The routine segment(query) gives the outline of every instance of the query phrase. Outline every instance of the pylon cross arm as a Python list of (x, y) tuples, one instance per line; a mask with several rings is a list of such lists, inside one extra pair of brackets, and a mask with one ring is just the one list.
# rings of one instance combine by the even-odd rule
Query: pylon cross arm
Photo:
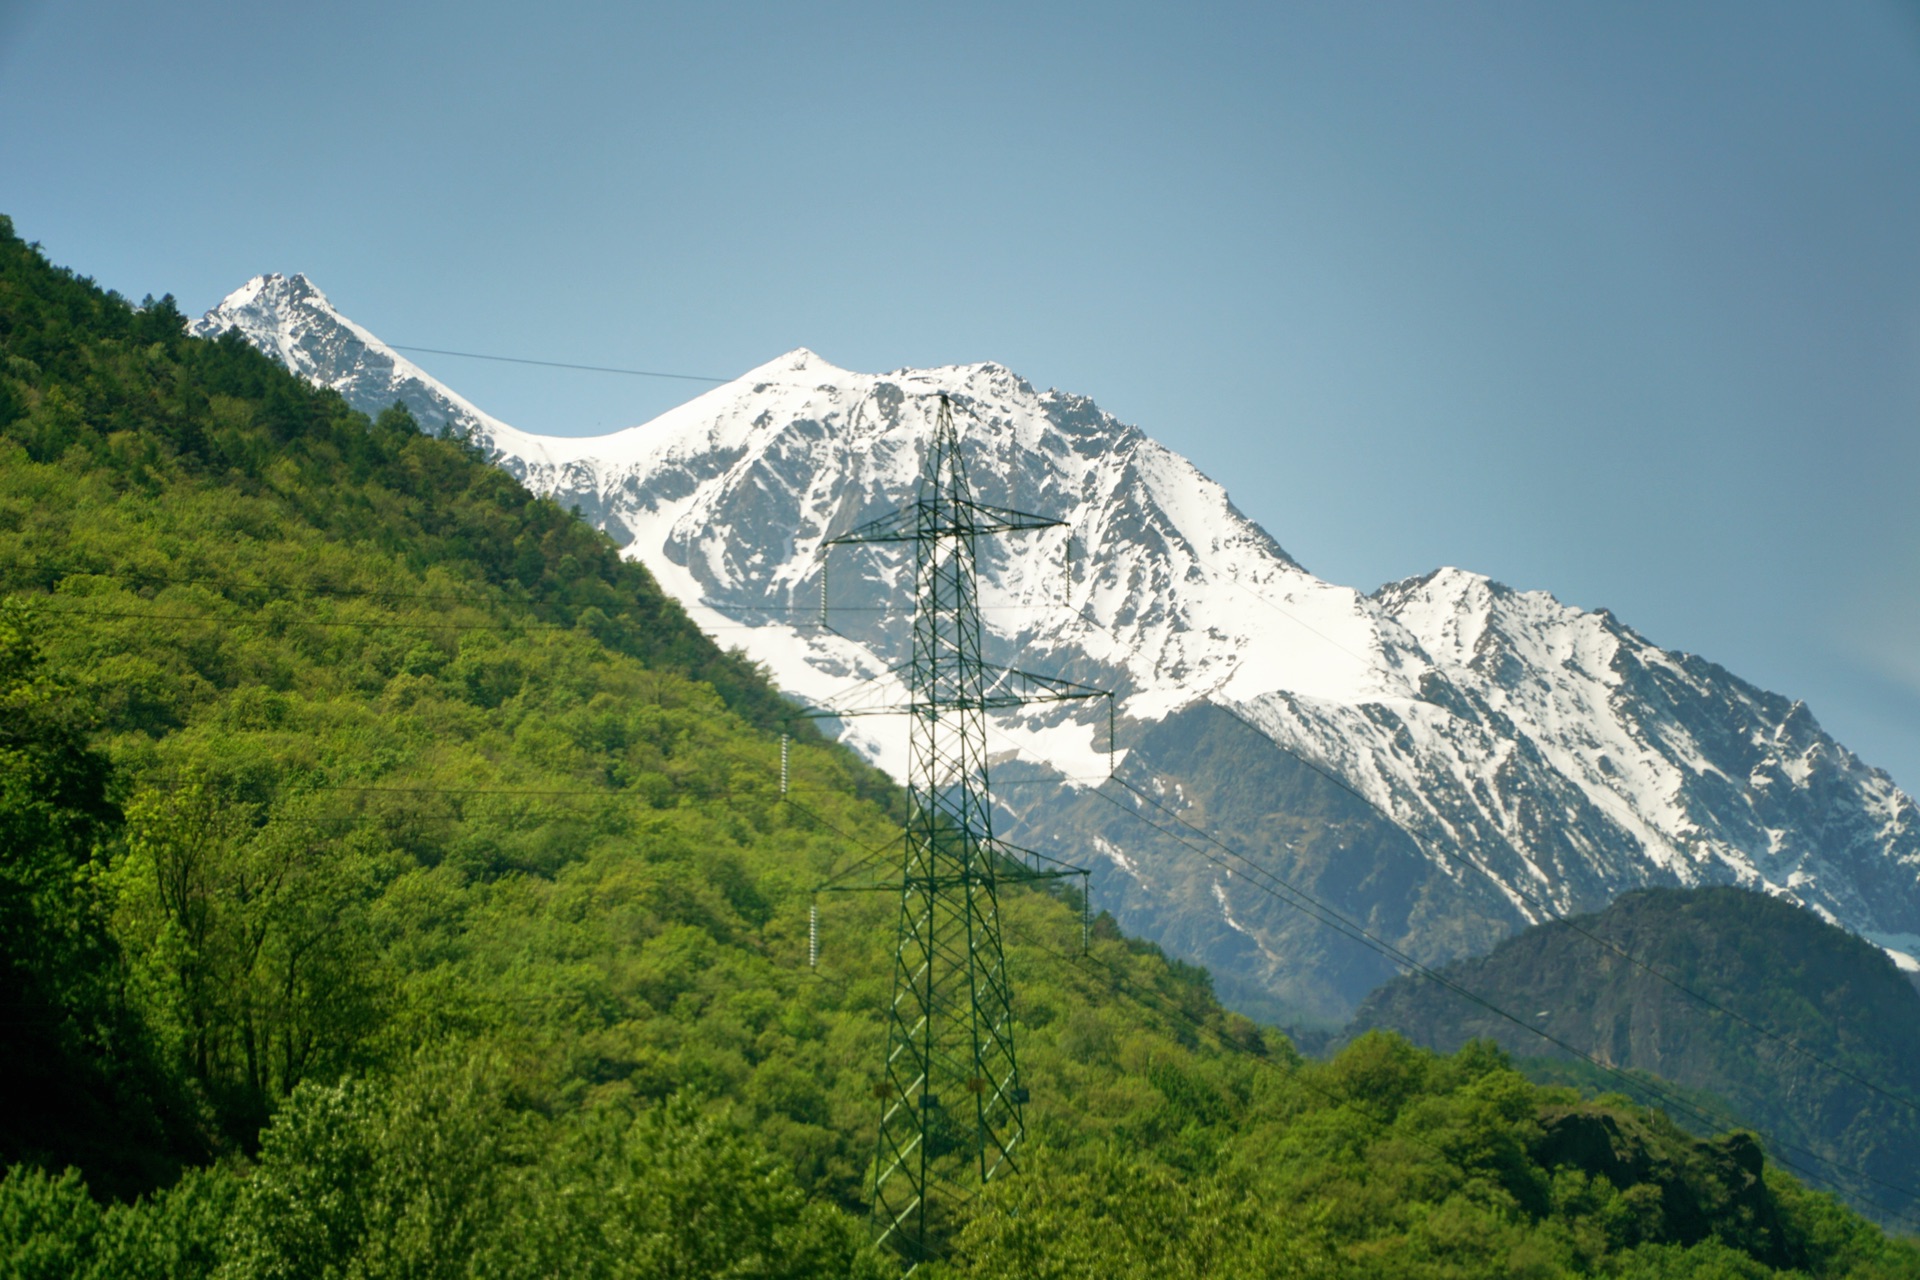
[(1026, 706), (1109, 697), (1109, 691), (1057, 677), (1043, 675), (983, 661), (970, 664), (979, 672), (978, 692), (945, 693), (913, 690), (906, 701), (870, 685), (866, 701), (826, 704), (794, 713), (794, 719), (840, 719), (869, 716), (919, 714), (944, 711), (962, 712), (1010, 710)]
[(917, 542), (929, 538), (989, 535), (1066, 526), (1067, 522), (1059, 519), (968, 500), (940, 502), (937, 512), (930, 512), (927, 504), (916, 501), (826, 540), (824, 546)]

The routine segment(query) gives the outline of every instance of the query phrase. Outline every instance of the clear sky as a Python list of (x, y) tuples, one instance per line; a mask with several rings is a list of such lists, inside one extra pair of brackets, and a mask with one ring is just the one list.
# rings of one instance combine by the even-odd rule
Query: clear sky
[[(1920, 0), (1698, 3), (1087, 5), (330, 3), (321, 5), (0, 1), (0, 209), (55, 259), (133, 297), (170, 292), (195, 314), (256, 273), (305, 271), (351, 316), (394, 343), (728, 377), (800, 344), (856, 370), (997, 359), (1034, 381), (1086, 394), (1191, 457), (1312, 571), (1363, 588), (1449, 563), (1615, 613), (1659, 644), (1704, 654), (1758, 684), (1806, 700), (1830, 731), (1914, 791), (1920, 783)], [(697, 390), (692, 384), (421, 357), (422, 364), (498, 417), (536, 432), (592, 434), (640, 422)]]

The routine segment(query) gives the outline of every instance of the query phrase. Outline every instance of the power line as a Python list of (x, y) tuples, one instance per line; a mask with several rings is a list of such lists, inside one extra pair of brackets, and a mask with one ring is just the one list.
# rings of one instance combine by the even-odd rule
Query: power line
[[(864, 855), (852, 864), (831, 875), (815, 887), (814, 892), (825, 891), (875, 862), (884, 854), (898, 851), (901, 841), (900, 836), (891, 836), (879, 842), (863, 845), (843, 829), (805, 806), (790, 800), (784, 792), (780, 798), (784, 806), (802, 814), (817, 825), (855, 844), (855, 852)], [(884, 887), (893, 888), (898, 886), (890, 885)]]
[[(1795, 1038), (1777, 1033), (1639, 958), (1612, 941), (1595, 934), (1515, 882), (1512, 886), (1494, 876), (1491, 871), (1469, 858), (1463, 861), (1499, 888), (1524, 900), (1548, 920), (1565, 926), (1684, 995), (1811, 1062), (1919, 1115), (1920, 1102), (1896, 1093), (1800, 1044)], [(1208, 703), (1230, 716), (1300, 764), (1367, 806), (1391, 825), (1418, 840), (1397, 818), (1370, 797), (1334, 772), (1266, 732), (1231, 705), (1210, 698)], [(1359, 655), (1242, 586), (1251, 596), (1352, 657)], [(1099, 621), (1087, 615), (1084, 608), (1076, 614), (1118, 642), (1125, 642)], [(1232, 585), (1241, 586), (1236, 579), (1226, 578)]]
[[(719, 602), (704, 598), (694, 602), (701, 606), (718, 611), (766, 613), (783, 613), (817, 615), (820, 611), (818, 605), (760, 605)], [(1058, 605), (1026, 604), (1007, 604), (1003, 605), (979, 605), (978, 610), (983, 613), (1034, 612), (1054, 611), (1062, 607)], [(875, 613), (890, 614), (908, 612), (887, 606), (856, 606), (835, 604), (830, 607), (833, 613)]]
[[(1652, 1097), (1710, 1129), (1718, 1126), (1719, 1119), (1655, 1084), (1605, 1062), (1505, 1010), (1418, 961), (1228, 845), (1124, 779), (1112, 774), (1109, 778), (1236, 860), (1253, 875), (1253, 886), (1418, 976), (1423, 976)], [(1888, 1189), (1913, 1201), (1920, 1202), (1919, 1194), (1840, 1161), (1763, 1133), (1774, 1149), (1775, 1161), (1807, 1177), (1845, 1191), (1843, 1183), (1785, 1158), (1780, 1150), (1791, 1150)], [(1136, 820), (1218, 866), (1220, 862), (1173, 832), (1125, 806), (1095, 786), (1092, 793)], [(1920, 1222), (1907, 1210), (1867, 1195), (1868, 1199), (1891, 1214), (1906, 1215), (1909, 1222)]]
[[(1728, 1018), (1758, 1035), (1783, 1047), (1809, 1061), (1919, 1115), (1920, 1105), (1913, 1099), (1893, 1092), (1856, 1072), (1809, 1049), (1793, 1038), (1773, 1031), (1637, 957), (1611, 941), (1592, 932), (1561, 913), (1550, 903), (1542, 901), (1514, 885), (1511, 892), (1527, 902), (1548, 919), (1565, 926), (1707, 1008)], [(1401, 823), (1370, 797), (1333, 772), (1264, 732), (1233, 707), (1213, 700), (1212, 704), (1273, 744), (1280, 751), (1360, 801), (1397, 829), (1405, 830)], [(1187, 826), (1192, 827), (1185, 819), (1115, 775), (1113, 779)], [(1263, 600), (1280, 613), (1352, 656), (1352, 652), (1285, 611)], [(1487, 869), (1467, 858), (1467, 863), (1498, 887), (1508, 887)], [(1085, 620), (1115, 639), (1120, 639), (1095, 619), (1087, 617), (1084, 610), (1075, 611)], [(1352, 935), (1328, 921), (1321, 921), (1364, 945), (1371, 945), (1366, 939)], [(1540, 1030), (1529, 1023), (1514, 1018), (1515, 1022), (1533, 1032)], [(1101, 796), (1097, 786), (1091, 790)]]
[(1219, 579), (1244, 593), (1257, 602), (1291, 621), (1330, 645), (1364, 664), (1370, 663), (1370, 659), (1352, 650), (1279, 605), (1240, 582), (1237, 577), (1226, 572), (1210, 561), (1190, 550), (1194, 560), (1214, 570)]
[(457, 351), (391, 343), (385, 345), (394, 350), (433, 354), (486, 361), (666, 379), (693, 381), (720, 384), (734, 379), (689, 374), (581, 364)]
[[(1202, 839), (1227, 853), (1253, 874), (1253, 887), (1295, 908), (1398, 965), (1441, 986), (1647, 1094), (1711, 1127), (1718, 1124), (1718, 1119), (1652, 1083), (1610, 1065), (1509, 1012), (1424, 965), (1198, 827), (1127, 780), (1116, 776), (1112, 780)], [(614, 801), (625, 798), (619, 791), (601, 792), (547, 788), (361, 786), (344, 784), (320, 784), (307, 789), (408, 795), (517, 796), (563, 797)], [(1808, 1178), (1840, 1186), (1828, 1177), (1783, 1157), (1781, 1149), (1796, 1151), (1913, 1200), (1920, 1199), (1915, 1193), (1861, 1170), (1769, 1135), (1778, 1162)], [(1195, 852), (1207, 855), (1176, 833), (1148, 819), (1096, 788), (1093, 793), (1138, 821)], [(868, 855), (829, 880), (829, 885), (853, 873), (896, 844), (892, 838), (867, 848)], [(845, 832), (804, 805), (788, 803), (819, 825), (845, 837)], [(340, 815), (335, 821), (363, 820), (381, 815)], [(706, 796), (732, 803), (732, 789)], [(1264, 881), (1269, 879), (1302, 901), (1293, 901)], [(317, 825), (333, 815), (311, 815), (307, 819)], [(1895, 1214), (1903, 1211), (1876, 1199), (1875, 1203)], [(773, 792), (752, 792), (756, 798), (774, 799)], [(1199, 1024), (1187, 1010), (1178, 1012)], [(682, 784), (674, 784), (674, 790), (688, 789)], [(827, 792), (835, 788), (805, 788)]]
[[(1920, 1103), (1889, 1090), (1846, 1067), (1810, 1050), (1793, 1038), (1777, 1033), (1732, 1009), (1578, 924), (1571, 918), (1517, 886), (1507, 886), (1485, 868), (1467, 858), (1467, 864), (1500, 887), (1510, 889), (1549, 920), (1565, 926), (1707, 1008), (1730, 1019), (1758, 1035), (1894, 1103), (1920, 1114)], [(1211, 703), (1274, 744), (1279, 750), (1368, 806), (1396, 828), (1405, 829), (1398, 820), (1384, 810), (1374, 800), (1331, 771), (1270, 736), (1231, 707), (1215, 701)], [(1244, 587), (1235, 578), (1222, 574), (1223, 579), (1351, 657), (1362, 657), (1288, 612)], [(1085, 620), (1118, 641), (1110, 630), (1082, 610), (1075, 611)], [(1512, 1019), (1531, 1032), (1540, 1032), (1532, 1024)], [(1036, 778), (1010, 780), (1016, 782), (1040, 781)], [(1133, 790), (1123, 779), (1115, 779)]]
[[(1194, 824), (1118, 775), (1113, 780), (1243, 866), (1251, 874), (1253, 887), (1327, 925), (1413, 974), (1423, 977), (1611, 1076), (1710, 1128), (1717, 1126), (1717, 1118), (1658, 1085), (1608, 1063), (1499, 1006), (1402, 951)], [(1920, 1193), (1833, 1158), (1759, 1131), (1773, 1149), (1777, 1161), (1791, 1169), (1844, 1190), (1840, 1181), (1790, 1161), (1779, 1153), (1783, 1150), (1792, 1151), (1879, 1186), (1914, 1203), (1920, 1203)], [(1095, 788), (1094, 793), (1149, 827), (1173, 839), (1217, 865), (1221, 862)], [(1911, 1211), (1867, 1196), (1886, 1211), (1906, 1216), (1909, 1222), (1920, 1222)]]
[[(1793, 1038), (1774, 1032), (1637, 957), (1615, 943), (1588, 930), (1547, 902), (1526, 891), (1518, 882), (1510, 885), (1494, 876), (1492, 872), (1470, 858), (1462, 860), (1501, 889), (1520, 897), (1551, 921), (1567, 927), (1681, 993), (1723, 1016), (1880, 1096), (1920, 1114), (1920, 1103), (1892, 1092), (1853, 1071), (1802, 1046)], [(1265, 732), (1233, 707), (1212, 699), (1211, 704), (1270, 742), (1280, 751), (1368, 806), (1394, 827), (1406, 830), (1399, 820), (1343, 778)], [(1225, 580), (1350, 656), (1360, 656), (1244, 586), (1229, 576)], [(1117, 640), (1110, 630), (1091, 618), (1085, 619)]]
[[(1900, 1095), (1737, 1012), (1590, 930), (1518, 885), (1507, 885), (1470, 859), (1466, 863), (1539, 911), (1548, 920), (1561, 924), (1696, 1002), (1819, 1066), (1920, 1115), (1920, 1103)], [(537, 622), (499, 623), (432, 621), (318, 619), (280, 620), (282, 623), (332, 628), (523, 631), (574, 629), (563, 625)], [(438, 593), (383, 591), (353, 588), (290, 587), (274, 584), (229, 583), (224, 588), (234, 591), (262, 590), (310, 595), (504, 604), (517, 602)], [(1324, 766), (1268, 735), (1231, 706), (1214, 701), (1216, 707), (1268, 740), (1281, 752), (1371, 808), (1389, 823), (1404, 830), (1399, 821), (1370, 797)], [(172, 621), (231, 627), (273, 625), (269, 622), (207, 616), (55, 606), (48, 611), (55, 614), (137, 620)], [(62, 574), (164, 581), (174, 584), (222, 585), (222, 580), (200, 576), (161, 578), (140, 572), (75, 569)], [(753, 630), (752, 624), (721, 623), (709, 629)], [(1002, 779), (1003, 786), (1042, 781), (1039, 777)], [(1082, 612), (1080, 616), (1103, 631), (1108, 629)], [(765, 606), (769, 611), (785, 606)]]
[[(1718, 1126), (1718, 1119), (1645, 1079), (1610, 1065), (1540, 1029), (1424, 965), (1323, 904), (1237, 853), (1233, 854), (1252, 875), (1253, 886), (1389, 960), (1412, 974), (1424, 977), (1524, 1029), (1660, 1101), (1665, 1106), (1688, 1115), (1709, 1128)], [(1804, 1176), (1840, 1188), (1838, 1181), (1792, 1162), (1779, 1154), (1779, 1147), (1794, 1150), (1878, 1183), (1870, 1174), (1763, 1134), (1775, 1149), (1776, 1161)], [(1165, 835), (1227, 870), (1233, 871), (1174, 833), (1102, 794), (1102, 798), (1150, 828)], [(1266, 875), (1302, 900), (1296, 902), (1261, 880)], [(1223, 849), (1229, 848), (1175, 815), (1177, 821)], [(1920, 1195), (1889, 1184), (1882, 1184), (1911, 1199), (1920, 1201)], [(1165, 809), (1123, 780), (1115, 780), (1161, 809)], [(1875, 1198), (1874, 1202), (1890, 1212), (1903, 1212)]]
[[(1763, 1037), (1895, 1103), (1920, 1114), (1920, 1103), (1892, 1092), (1844, 1066), (1824, 1058), (1792, 1038), (1773, 1031), (1730, 1008), (1578, 924), (1549, 903), (1540, 900), (1518, 885), (1508, 885), (1472, 859), (1464, 860), (1497, 886), (1523, 899), (1548, 919), (1571, 929), (1677, 991)], [(1270, 736), (1231, 707), (1216, 701), (1215, 705), (1270, 741), (1280, 750), (1367, 805), (1395, 827), (1405, 829), (1399, 821), (1347, 781)], [(1196, 554), (1194, 558), (1214, 571), (1219, 579), (1343, 653), (1365, 663), (1366, 658), (1249, 587), (1211, 561)], [(1117, 642), (1127, 643), (1108, 627), (1088, 615), (1084, 607), (1075, 614)], [(797, 607), (788, 606), (762, 606), (768, 612)]]
[[(1717, 1119), (1641, 1078), (1605, 1063), (1436, 972), (1199, 827), (1126, 779), (1113, 775), (1112, 780), (1206, 842), (1224, 851), (1253, 876), (1253, 886), (1413, 973), (1425, 977), (1511, 1023), (1709, 1125)], [(406, 787), (323, 783), (306, 786), (300, 794), (322, 790), (358, 794), (489, 796), (560, 798), (613, 802), (631, 798), (625, 792), (548, 788), (471, 787)], [(1915, 1193), (1836, 1160), (1768, 1136), (1776, 1148), (1792, 1149), (1915, 1200)], [(294, 814), (276, 813), (272, 821), (307, 824), (363, 822), (390, 814)], [(867, 855), (822, 883), (825, 889), (857, 872), (894, 848), (897, 840), (890, 838), (858, 850)], [(1205, 857), (1204, 852), (1175, 832), (1148, 819), (1094, 787), (1094, 794), (1158, 833)], [(820, 826), (849, 839), (846, 832), (808, 807), (789, 800), (787, 805)], [(675, 782), (674, 791), (700, 790), (705, 798), (733, 802), (734, 791), (710, 792)], [(146, 782), (170, 789), (191, 784), (163, 778)], [(1823, 1181), (1817, 1171), (1804, 1170), (1776, 1154), (1782, 1163)], [(790, 791), (837, 793), (837, 788), (789, 788)], [(754, 798), (776, 799), (776, 792), (749, 792)], [(1868, 1080), (1859, 1082), (1884, 1094)], [(1778, 1040), (1761, 1027), (1753, 1029)]]
[[(467, 604), (484, 609), (517, 606), (534, 607), (546, 602), (511, 596), (503, 587), (499, 596), (302, 585), (247, 582), (205, 575), (165, 575), (137, 569), (131, 570), (38, 566), (63, 581), (72, 578), (105, 578), (142, 585), (202, 585), (214, 587), (225, 597), (263, 591), (283, 598), (399, 600)], [(783, 611), (809, 615), (817, 611), (796, 606), (745, 606), (701, 600), (696, 604), (715, 611), (758, 612)], [(708, 630), (763, 630), (762, 624), (729, 622), (708, 625), (689, 618), (693, 624)], [(992, 612), (1034, 609), (1039, 606), (990, 606)], [(878, 606), (843, 610), (880, 613), (889, 611)], [(331, 625), (387, 625), (344, 621)], [(671, 597), (662, 597), (684, 611), (685, 606)], [(804, 621), (794, 629), (807, 630), (815, 625)], [(160, 620), (186, 620), (155, 615)], [(66, 612), (84, 612), (73, 608)]]
[[(1895, 1093), (1801, 1045), (1791, 1037), (1777, 1033), (1730, 1008), (1579, 924), (1575, 919), (1559, 912), (1550, 902), (1544, 902), (1517, 885), (1507, 886), (1484, 868), (1470, 860), (1466, 861), (1499, 887), (1509, 888), (1554, 923), (1563, 925), (1705, 1007), (1736, 1022), (1759, 1035), (1794, 1052), (1808, 1060), (1920, 1115), (1920, 1102)], [(1359, 800), (1402, 831), (1406, 829), (1372, 799), (1341, 778), (1278, 741), (1273, 742), (1278, 749)], [(1232, 708), (1216, 702), (1212, 704), (1258, 734), (1261, 730)]]
[[(1148, 995), (1158, 999), (1161, 1011), (1175, 1015), (1212, 1036), (1217, 1046), (1227, 1051), (1245, 1054), (1260, 1063), (1279, 1070), (1311, 1091), (1339, 1105), (1347, 1105), (1385, 1127), (1391, 1123), (1349, 1097), (1344, 1097), (1317, 1085), (1263, 1053), (1259, 1053), (1224, 1036), (1217, 1026), (1185, 1007), (1148, 988), (1144, 994), (1111, 966), (1088, 954), (1075, 957), (1061, 952), (1010, 923), (1008, 929), (1023, 937), (1025, 942), (1070, 967), (1079, 968), (1099, 964), (1107, 970), (1106, 989), (1144, 1005)], [(857, 842), (856, 838), (842, 828), (804, 806), (792, 805), (818, 825), (850, 842)], [(1441, 1148), (1415, 1135), (1405, 1135), (1417, 1144), (1425, 1146), (1451, 1161), (1452, 1157)], [(875, 852), (883, 852), (898, 846), (895, 839), (870, 848)], [(832, 878), (837, 880), (851, 873), (861, 865), (857, 863)]]
[[(1358, 1102), (1315, 1083), (1304, 1074), (1225, 1036), (1218, 1027), (1188, 1008), (1149, 988), (1143, 991), (1107, 965), (1090, 955), (1071, 957), (1039, 940), (1026, 931), (1009, 923), (1008, 930), (1025, 943), (1049, 955), (1061, 963), (1084, 971), (1099, 963), (1107, 972), (1105, 979), (1090, 972), (1088, 976), (1115, 994), (1142, 1006), (1152, 1005), (1160, 1012), (1180, 1018), (1209, 1035), (1219, 1050), (1244, 1055), (1255, 1062), (1281, 1072), (1291, 1081), (1339, 1106), (1347, 1107), (1375, 1122), (1384, 1130), (1394, 1128), (1394, 1122)], [(1652, 1095), (1710, 1125), (1718, 1124), (1716, 1118), (1667, 1093), (1651, 1082), (1607, 1066), (1589, 1057), (1589, 1061), (1613, 1073), (1629, 1085)], [(1806, 1180), (1824, 1182), (1837, 1188), (1841, 1185), (1832, 1178), (1783, 1157), (1778, 1149), (1782, 1144), (1769, 1137), (1768, 1141), (1775, 1146), (1774, 1158), (1777, 1163), (1799, 1174)], [(1401, 1132), (1397, 1135), (1434, 1152), (1459, 1169), (1458, 1161), (1444, 1149), (1414, 1133)], [(836, 825), (800, 806), (794, 806), (825, 828), (851, 841), (853, 837)], [(1790, 1148), (1877, 1182), (1870, 1175), (1800, 1148)], [(1873, 1202), (1894, 1215), (1906, 1215), (1909, 1222), (1914, 1221), (1911, 1211), (1877, 1200)], [(1887, 1187), (1914, 1200), (1920, 1200), (1914, 1193), (1883, 1183)], [(1470, 993), (1461, 992), (1469, 998), (1478, 999)], [(1568, 1047), (1574, 1054), (1580, 1051)]]

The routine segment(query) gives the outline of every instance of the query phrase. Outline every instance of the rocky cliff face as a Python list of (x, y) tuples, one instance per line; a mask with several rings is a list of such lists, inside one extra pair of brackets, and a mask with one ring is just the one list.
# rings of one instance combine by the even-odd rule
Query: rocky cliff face
[[(1341, 1019), (1391, 968), (1254, 882), (1253, 863), (1426, 961), (1466, 955), (1550, 914), (1597, 909), (1624, 891), (1651, 885), (1740, 884), (1790, 899), (1890, 949), (1904, 966), (1920, 970), (1920, 827), (1912, 800), (1822, 732), (1803, 705), (1752, 687), (1707, 660), (1660, 650), (1615, 619), (1451, 568), (1365, 593), (1314, 578), (1189, 463), (1078, 395), (1038, 390), (997, 364), (860, 375), (796, 350), (628, 432), (588, 439), (533, 437), (489, 418), (339, 315), (307, 280), (259, 277), (196, 324), (203, 334), (234, 328), (297, 371), (374, 412), (399, 398), (430, 428), (457, 430), (492, 451), (500, 465), (606, 528), (725, 643), (741, 645), (797, 697), (826, 704), (858, 685), (885, 691), (904, 652), (910, 606), (902, 557), (879, 549), (821, 551), (825, 540), (910, 495), (940, 391), (953, 399), (981, 500), (1061, 517), (1068, 527), (983, 543), (980, 579), (989, 658), (1114, 689), (1118, 711), (1114, 762), (1123, 778), (1255, 860), (1241, 865), (1111, 782), (1106, 712), (1081, 706), (1002, 718), (993, 729), (1004, 836), (1096, 867), (1095, 898), (1129, 928), (1213, 969), (1223, 994), (1256, 1013)], [(905, 726), (850, 719), (850, 741), (896, 775), (905, 767)]]
[[(1920, 997), (1882, 951), (1775, 898), (1720, 887), (1629, 893), (1600, 913), (1531, 928), (1482, 956), (1447, 965), (1448, 978), (1602, 1063), (1652, 1074), (1724, 1100), (1736, 1116), (1770, 1135), (1773, 1151), (1845, 1190), (1860, 1210), (1891, 1224), (1911, 1217), (1911, 1204), (1891, 1188), (1907, 1186), (1920, 1143)], [(1387, 1027), (1444, 1052), (1481, 1037), (1525, 1058), (1555, 1058), (1562, 1052), (1524, 1028), (1423, 979), (1406, 976), (1371, 993), (1357, 1014), (1356, 1027)], [(1576, 1079), (1599, 1076), (1574, 1060)]]

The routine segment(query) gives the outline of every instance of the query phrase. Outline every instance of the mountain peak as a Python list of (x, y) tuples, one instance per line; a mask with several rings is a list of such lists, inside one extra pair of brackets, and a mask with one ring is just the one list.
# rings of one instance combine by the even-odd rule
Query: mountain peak
[(796, 375), (806, 375), (814, 377), (838, 375), (850, 377), (850, 372), (833, 364), (806, 347), (801, 345), (749, 370), (732, 381), (736, 383), (752, 384), (790, 380)]
[(253, 277), (224, 298), (208, 315), (233, 313), (267, 304), (296, 305), (316, 303), (330, 311), (334, 310), (323, 292), (302, 272), (289, 276), (278, 273), (264, 273)]
[(397, 402), (404, 405), (424, 429), (437, 434), (451, 432), (488, 447), (538, 448), (523, 434), (491, 417), (436, 381), (369, 331), (345, 317), (307, 275), (271, 272), (256, 275), (187, 327), (194, 336), (212, 339), (232, 329), (307, 381), (337, 389), (357, 408), (374, 415)]

